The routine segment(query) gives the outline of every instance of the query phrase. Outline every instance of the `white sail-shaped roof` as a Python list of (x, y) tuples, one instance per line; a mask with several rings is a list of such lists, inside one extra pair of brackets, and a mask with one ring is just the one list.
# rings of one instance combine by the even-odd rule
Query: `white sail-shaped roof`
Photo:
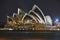
[(18, 14), (14, 13), (13, 12), (13, 17)]
[(32, 19), (36, 21), (36, 24), (38, 22), (34, 16), (32, 15), (28, 15), (26, 12), (22, 19), (22, 23), (24, 19), (27, 15), (28, 16), (32, 18)]
[[(29, 11), (29, 14), (31, 14), (32, 11), (38, 18), (39, 23), (45, 23), (46, 21), (45, 17), (41, 9), (37, 5), (34, 5), (33, 7), (32, 10)], [(37, 12), (34, 11), (37, 8), (40, 13), (38, 14)], [(41, 16), (39, 14), (41, 14)], [(43, 16), (41, 17), (41, 16)], [(43, 17), (43, 18), (42, 18)], [(44, 19), (44, 20), (43, 19)]]
[(46, 23), (50, 25), (52, 25), (52, 20), (50, 16), (48, 14), (46, 17)]
[[(44, 24), (48, 22), (46, 21), (50, 22), (47, 20), (47, 17), (45, 17), (41, 9), (36, 5), (34, 5), (32, 9), (27, 13), (23, 12), (22, 10), (18, 8), (18, 13), (16, 14), (17, 13), (13, 13), (13, 18), (15, 15), (19, 17), (20, 16), (22, 15), (22, 17), (20, 21), (23, 22), (24, 18), (27, 16), (31, 17), (32, 19), (36, 21), (36, 24), (38, 22), (39, 23), (43, 23)], [(37, 8), (38, 11), (36, 11)], [(9, 18), (8, 15), (7, 18)], [(52, 23), (51, 21), (50, 25)], [(32, 12), (32, 13), (31, 14), (31, 12)], [(24, 15), (23, 16), (23, 14), (24, 14)]]
[(25, 12), (19, 8), (18, 9), (18, 13), (17, 11), (18, 15), (20, 14), (24, 14)]
[(13, 20), (14, 19), (8, 16), (7, 17), (7, 23), (8, 23), (11, 21), (9, 20), (10, 18), (12, 22)]
[(18, 16), (20, 12), (22, 12), (20, 8), (18, 8)]
[[(32, 12), (36, 15), (35, 18), (36, 16), (39, 23), (44, 23), (44, 22), (40, 16), (35, 12), (34, 11), (30, 11), (29, 14), (30, 15), (32, 15), (31, 12)], [(34, 16), (35, 15), (33, 15), (33, 16)]]

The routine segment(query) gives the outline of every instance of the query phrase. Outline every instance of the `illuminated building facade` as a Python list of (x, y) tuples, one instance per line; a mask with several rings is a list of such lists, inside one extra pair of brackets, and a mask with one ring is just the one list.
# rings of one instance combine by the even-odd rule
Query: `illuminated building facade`
[[(46, 29), (45, 26), (46, 28), (46, 24), (52, 25), (52, 21), (50, 16), (45, 16), (40, 8), (36, 5), (34, 5), (32, 9), (27, 13), (26, 13), (20, 9), (18, 7), (18, 13), (13, 13), (13, 16), (11, 17), (7, 16), (7, 24), (4, 26), (9, 28), (10, 27), (15, 29), (28, 30), (41, 30)], [(48, 19), (49, 19), (49, 20), (48, 21)]]

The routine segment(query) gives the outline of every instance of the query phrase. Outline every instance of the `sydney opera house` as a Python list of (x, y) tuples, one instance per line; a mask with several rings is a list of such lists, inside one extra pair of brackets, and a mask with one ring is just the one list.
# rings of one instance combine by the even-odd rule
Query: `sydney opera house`
[(27, 13), (22, 10), (19, 8), (18, 7), (18, 12), (17, 13), (13, 13), (13, 16), (7, 16), (7, 25), (6, 23), (5, 28), (11, 28), (15, 30), (51, 30), (56, 27), (52, 25), (52, 20), (50, 16), (49, 15), (45, 16), (41, 9), (36, 5), (34, 5), (31, 10)]

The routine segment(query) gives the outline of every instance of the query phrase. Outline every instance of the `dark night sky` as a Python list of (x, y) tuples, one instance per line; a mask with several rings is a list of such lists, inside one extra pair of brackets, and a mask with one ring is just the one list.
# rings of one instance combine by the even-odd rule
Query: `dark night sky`
[(28, 12), (33, 6), (35, 4), (40, 7), (44, 14), (46, 15), (50, 15), (52, 18), (53, 20), (55, 17), (59, 17), (60, 19), (59, 15), (60, 17), (60, 0), (0, 0), (0, 21), (6, 21), (6, 17), (7, 15), (12, 16), (13, 13), (18, 11), (16, 10), (19, 8), (20, 8), (24, 10), (26, 12)]

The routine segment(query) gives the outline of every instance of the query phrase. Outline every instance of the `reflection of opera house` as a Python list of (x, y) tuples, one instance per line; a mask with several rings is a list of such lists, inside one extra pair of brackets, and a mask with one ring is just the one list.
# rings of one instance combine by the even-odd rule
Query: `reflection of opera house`
[[(45, 29), (43, 30), (47, 29), (47, 26), (53, 26), (52, 25), (52, 21), (50, 16), (45, 16), (42, 11), (38, 6), (34, 5), (32, 9), (27, 13), (26, 13), (20, 9), (18, 7), (18, 13), (13, 13), (13, 16), (11, 17), (7, 16), (7, 25), (6, 23), (5, 27), (10, 28), (23, 30), (41, 30)], [(48, 28), (49, 29), (51, 27)]]

